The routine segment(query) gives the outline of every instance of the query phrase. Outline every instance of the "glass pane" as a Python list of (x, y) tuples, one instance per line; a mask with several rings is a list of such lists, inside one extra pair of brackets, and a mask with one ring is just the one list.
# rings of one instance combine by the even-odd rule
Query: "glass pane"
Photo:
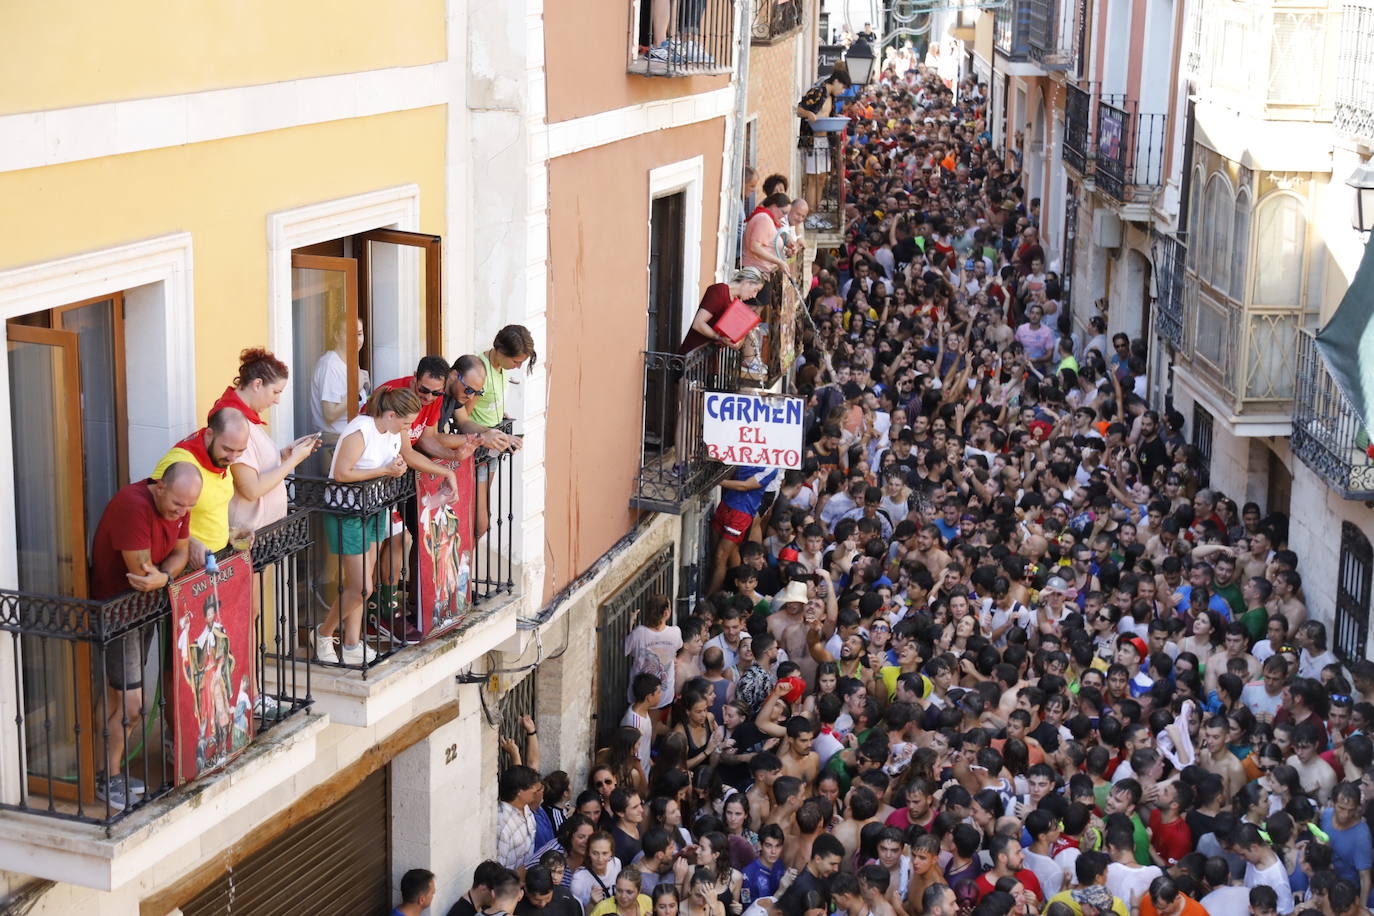
[(1209, 187), (1209, 196), (1215, 196), (1215, 204), (1212, 210), (1213, 216), (1211, 223), (1213, 237), (1210, 244), (1211, 262), (1208, 268), (1210, 281), (1219, 291), (1228, 292), (1230, 262), (1230, 239), (1233, 216), (1233, 202), (1228, 189), (1219, 178), (1214, 178)]
[(1216, 219), (1217, 197), (1215, 189), (1218, 182), (1214, 179), (1207, 185), (1204, 195), (1204, 204), (1200, 230), (1200, 249), (1197, 269), (1200, 275), (1207, 282), (1212, 282), (1211, 271), (1211, 253), (1214, 236), (1213, 225)]
[(1306, 227), (1302, 203), (1292, 196), (1282, 195), (1265, 202), (1260, 208), (1257, 227), (1258, 246), (1257, 253), (1256, 287), (1253, 299), (1256, 304), (1298, 306), (1300, 300)]
[(373, 377), (378, 383), (411, 374), (424, 351), (425, 331), (425, 307), (424, 250), (415, 246), (369, 240), (362, 243), (367, 246), (367, 323), (372, 335), (368, 348)]
[[(80, 450), (68, 447), (70, 442), (80, 443), (79, 431), (68, 429), (65, 405), (80, 394), (65, 390), (71, 353), (58, 346), (10, 340), (8, 346), (12, 427), (25, 433), (13, 437), (18, 584), (21, 591), (80, 597), (84, 594), (84, 551), (77, 548), (81, 537), (81, 497), (68, 489), (70, 465)], [(76, 734), (75, 703), (70, 696), (76, 684), (72, 643), (26, 636), (21, 641), (24, 715), (28, 773), (75, 780), (77, 769), (76, 746), (63, 738)]]
[(1227, 332), (1226, 312), (1205, 296), (1200, 296), (1197, 300), (1197, 319), (1195, 345), (1196, 353), (1221, 370), (1226, 369)]
[(1201, 241), (1198, 231), (1201, 209), (1202, 172), (1195, 173), (1190, 192), (1187, 258), (1187, 265), (1196, 269)]
[(54, 345), (8, 341), (12, 428), (25, 433), (12, 437), (15, 480), (15, 510), (19, 588), (27, 592), (79, 596), (86, 571), (76, 569), (78, 561), (84, 566), (84, 552), (75, 545), (80, 533), (81, 495), (68, 491), (69, 463), (78, 457), (67, 443), (80, 441), (80, 432), (67, 429), (67, 404), (81, 393), (65, 391), (67, 353)]
[(1251, 362), (1245, 393), (1248, 398), (1287, 400), (1293, 396), (1296, 378), (1296, 336), (1298, 315), (1252, 315), (1250, 326), (1250, 340)]
[(1250, 217), (1249, 194), (1242, 193), (1237, 200), (1235, 212), (1229, 287), (1231, 296), (1238, 300), (1243, 300), (1244, 296), (1245, 269), (1248, 252), (1248, 222)]
[(103, 510), (121, 486), (120, 469), (121, 465), (118, 396), (115, 374), (118, 363), (115, 347), (117, 339), (115, 322), (119, 320), (115, 300), (108, 299), (61, 313), (61, 328), (77, 333), (80, 357), (83, 435), (85, 452), (86, 524), (88, 546)]
[[(293, 292), (293, 349), (291, 366), (297, 383), (290, 386), (293, 401), (295, 429), (290, 432), (292, 438), (323, 430), (329, 443), (348, 424), (349, 412), (345, 409), (328, 422), (324, 412), (347, 407), (347, 346), (359, 351), (364, 343), (362, 321), (348, 334), (345, 327), (347, 304), (347, 275), (342, 271), (295, 267), (292, 272)], [(371, 391), (367, 371), (359, 369), (358, 396), (359, 408)], [(316, 452), (316, 459), (326, 453)], [(304, 466), (308, 474), (311, 463)]]

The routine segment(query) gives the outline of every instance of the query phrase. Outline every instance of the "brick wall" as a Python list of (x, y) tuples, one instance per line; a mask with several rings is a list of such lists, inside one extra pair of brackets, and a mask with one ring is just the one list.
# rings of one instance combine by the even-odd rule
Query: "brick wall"
[(796, 56), (803, 46), (802, 32), (798, 32), (771, 45), (751, 45), (749, 64), (748, 112), (751, 119), (756, 117), (758, 167), (760, 179), (777, 171), (788, 176), (793, 197), (798, 195), (795, 146), (798, 120), (794, 112), (801, 93), (796, 84)]

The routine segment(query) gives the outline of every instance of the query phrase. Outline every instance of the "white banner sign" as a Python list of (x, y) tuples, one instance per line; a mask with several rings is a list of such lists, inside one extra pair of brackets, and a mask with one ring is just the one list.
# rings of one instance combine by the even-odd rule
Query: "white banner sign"
[(703, 438), (708, 456), (725, 464), (799, 470), (802, 460), (804, 403), (802, 398), (777, 395), (770, 396), (734, 393), (704, 392)]

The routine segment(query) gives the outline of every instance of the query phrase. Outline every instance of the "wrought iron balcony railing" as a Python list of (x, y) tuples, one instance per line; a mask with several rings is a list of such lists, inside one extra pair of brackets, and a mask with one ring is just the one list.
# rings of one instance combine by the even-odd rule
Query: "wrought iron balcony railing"
[(1074, 59), (1074, 49), (1066, 46), (1060, 37), (1061, 31), (1058, 19), (1061, 7), (1061, 0), (1023, 0), (1028, 19), (1028, 52), (1030, 59), (1046, 70), (1068, 70)]
[[(108, 826), (172, 791), (176, 778), (172, 707), (164, 687), (182, 674), (173, 671), (164, 647), (170, 645), (171, 610), (167, 591), (129, 592), (101, 601), (0, 589), (0, 634), (6, 634), (14, 657), (19, 706), (10, 735), (0, 745), (22, 777), (16, 797), (0, 799), (0, 808)], [(235, 732), (253, 720), (253, 741), (285, 719), (311, 705), (312, 658), (295, 651), (297, 627), (309, 615), (308, 554), (311, 543), (307, 514), (298, 512), (259, 531), (253, 546), (252, 599), (257, 612), (254, 634), (256, 704), (233, 709)]]
[[(669, 6), (645, 0), (637, 0), (631, 5), (638, 15), (627, 70), (632, 75), (663, 77), (684, 77), (725, 73), (731, 71), (734, 48), (734, 0), (695, 0)], [(668, 15), (669, 22), (655, 21), (655, 13)]]
[(629, 505), (637, 509), (680, 514), (683, 503), (717, 484), (728, 468), (706, 456), (703, 441), (704, 391), (736, 391), (740, 384), (740, 351), (707, 344), (685, 355), (647, 350), (644, 355), (644, 395), (643, 428), (639, 468)]
[(800, 173), (805, 176), (804, 193), (812, 207), (805, 224), (806, 235), (814, 242), (833, 241), (837, 245), (844, 232), (846, 195), (844, 162), (847, 150), (847, 132), (838, 131), (807, 136), (799, 136), (798, 144), (801, 163)]
[(1345, 499), (1374, 500), (1374, 459), (1370, 453), (1371, 441), (1363, 421), (1337, 386), (1316, 346), (1313, 333), (1305, 329), (1298, 333), (1297, 382), (1293, 405), (1293, 421), (1290, 442), (1294, 452)]
[(754, 14), (750, 40), (754, 44), (770, 44), (788, 36), (799, 30), (802, 24), (803, 9), (801, 0), (754, 0)]
[(1181, 232), (1171, 235), (1154, 231), (1152, 237), (1153, 266), (1155, 271), (1157, 296), (1154, 308), (1154, 324), (1158, 334), (1177, 348), (1182, 346), (1185, 320), (1184, 307), (1184, 271), (1187, 248), (1186, 233)]
[(1135, 102), (1127, 101), (1115, 104), (1100, 101), (1097, 106), (1094, 165), (1095, 182), (1106, 193), (1120, 203), (1130, 203), (1147, 198), (1161, 185), (1166, 141), (1166, 114), (1141, 114), (1135, 111)]
[(1091, 151), (1091, 132), (1090, 134), (1092, 97), (1091, 91), (1072, 84), (1066, 84), (1065, 115), (1065, 134), (1062, 145), (1062, 157), (1065, 164), (1082, 176), (1087, 174)]
[(1342, 33), (1338, 64), (1336, 68), (1338, 82), (1332, 124), (1337, 130), (1366, 143), (1374, 143), (1374, 0), (1348, 0), (1342, 6)]

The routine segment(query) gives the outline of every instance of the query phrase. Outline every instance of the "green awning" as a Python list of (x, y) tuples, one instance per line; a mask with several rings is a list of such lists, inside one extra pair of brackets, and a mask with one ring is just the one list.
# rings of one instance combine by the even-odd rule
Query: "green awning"
[(1374, 429), (1374, 246), (1367, 244), (1359, 267), (1351, 284), (1332, 318), (1316, 335), (1316, 345), (1336, 383), (1362, 421), (1366, 430)]

